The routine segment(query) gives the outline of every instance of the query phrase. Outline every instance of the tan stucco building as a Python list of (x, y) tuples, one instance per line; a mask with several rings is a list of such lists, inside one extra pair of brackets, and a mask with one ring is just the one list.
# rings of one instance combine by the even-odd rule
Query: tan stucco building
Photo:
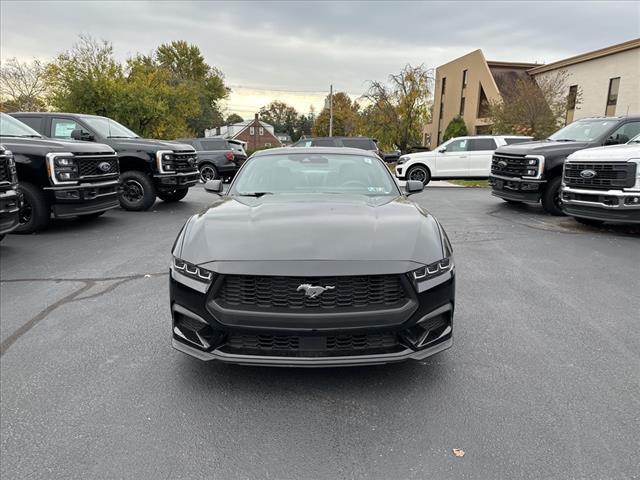
[(538, 65), (526, 63), (487, 61), (481, 50), (477, 50), (436, 68), (434, 99), (431, 123), (425, 126), (423, 144), (433, 147), (441, 143), (442, 137), (447, 126), (452, 119), (459, 115), (464, 119), (468, 130), (470, 134), (483, 134), (490, 133), (490, 125), (487, 119), (487, 108), (489, 102), (501, 100), (501, 90), (513, 82), (516, 78), (527, 75), (526, 71)]
[[(563, 70), (567, 73), (567, 91), (568, 107), (565, 119), (567, 123), (584, 117), (640, 114), (640, 38), (545, 65), (526, 63), (487, 61), (481, 50), (477, 50), (436, 68), (434, 99), (431, 123), (424, 127), (423, 143), (433, 148), (440, 144), (445, 130), (450, 121), (458, 115), (463, 117), (470, 135), (491, 133), (491, 126), (487, 116), (487, 106), (489, 102), (503, 100), (503, 94), (516, 79), (522, 77), (540, 79), (546, 75), (553, 75)], [(576, 96), (577, 91), (580, 102), (572, 108), (571, 98)]]

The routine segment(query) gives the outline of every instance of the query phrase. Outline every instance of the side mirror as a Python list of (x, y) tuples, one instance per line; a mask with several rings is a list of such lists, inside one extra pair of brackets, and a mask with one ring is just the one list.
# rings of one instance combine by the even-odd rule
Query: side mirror
[(88, 132), (84, 131), (81, 129), (73, 129), (70, 135), (72, 139), (76, 140), (85, 141), (93, 141), (94, 139), (93, 135), (92, 135)]
[(408, 180), (406, 183), (405, 187), (405, 191), (407, 195), (411, 195), (417, 193), (418, 193), (424, 190), (424, 186), (423, 182), (416, 180)]
[(205, 183), (204, 187), (206, 191), (213, 193), (220, 194), (223, 192), (223, 183), (221, 179), (216, 179), (212, 180), (209, 180)]
[(442, 147), (437, 150), (440, 153), (445, 153), (447, 149), (445, 148), (447, 147)]

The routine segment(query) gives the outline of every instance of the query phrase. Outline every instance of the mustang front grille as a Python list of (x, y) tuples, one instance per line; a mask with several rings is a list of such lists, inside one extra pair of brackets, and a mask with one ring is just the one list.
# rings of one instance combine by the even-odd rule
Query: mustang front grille
[(566, 186), (580, 188), (591, 189), (628, 188), (634, 186), (635, 180), (636, 164), (632, 162), (600, 163), (578, 163), (566, 162), (564, 169), (564, 182)]
[[(270, 276), (226, 275), (215, 295), (216, 302), (231, 308), (237, 307), (287, 309), (364, 309), (368, 307), (382, 307), (397, 306), (407, 301), (407, 294), (399, 275), (344, 276), (332, 277), (292, 277)], [(310, 296), (305, 287), (321, 287), (326, 290), (316, 296)]]

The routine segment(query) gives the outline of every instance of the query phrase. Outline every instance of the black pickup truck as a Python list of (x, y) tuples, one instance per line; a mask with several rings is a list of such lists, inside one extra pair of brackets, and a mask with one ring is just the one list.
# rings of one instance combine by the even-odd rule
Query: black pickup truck
[(186, 138), (176, 140), (176, 142), (192, 146), (196, 150), (201, 181), (205, 183), (209, 180), (221, 178), (226, 179), (232, 178), (239, 169), (240, 164), (230, 144), (223, 138)]
[(13, 153), (0, 144), (0, 241), (8, 233), (15, 229), (19, 224), (19, 212), (20, 202), (17, 190), (17, 175)]
[(19, 191), (21, 195), (20, 224), (14, 232), (21, 233), (32, 233), (46, 228), (51, 215), (58, 218), (79, 216), (84, 217), (94, 217), (118, 206), (118, 179), (119, 173), (117, 156), (112, 148), (104, 144), (69, 141), (65, 142), (46, 139), (29, 127), (16, 119), (2, 113), (0, 117), (0, 142), (7, 149), (13, 152), (17, 174)]
[(564, 127), (545, 140), (515, 144), (499, 147), (492, 156), (491, 174), (489, 179), (492, 189), (492, 194), (501, 198), (508, 202), (525, 202), (534, 203), (541, 202), (544, 209), (549, 213), (555, 215), (563, 215), (562, 202), (560, 192), (564, 162), (570, 154), (583, 149), (608, 145), (616, 145), (626, 143), (640, 132), (640, 116), (626, 116), (624, 117), (602, 117), (581, 119)]
[(120, 179), (122, 190), (119, 203), (126, 210), (140, 211), (147, 210), (154, 204), (156, 197), (168, 202), (180, 200), (186, 196), (188, 188), (198, 183), (197, 157), (195, 151), (191, 146), (165, 141), (141, 138), (129, 129), (115, 121), (106, 117), (71, 113), (33, 112), (23, 112), (10, 114), (43, 135), (55, 139), (71, 139), (103, 143), (110, 146), (117, 152), (121, 174)]

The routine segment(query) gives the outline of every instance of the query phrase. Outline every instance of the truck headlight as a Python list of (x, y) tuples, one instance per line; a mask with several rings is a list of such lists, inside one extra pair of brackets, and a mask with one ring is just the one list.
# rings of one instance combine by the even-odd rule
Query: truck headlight
[(447, 257), (428, 265), (415, 270), (411, 272), (414, 281), (422, 281), (430, 279), (438, 276), (452, 270), (454, 265), (451, 257)]
[(156, 152), (156, 160), (158, 171), (161, 173), (175, 173), (175, 156), (173, 151), (164, 150)]
[(72, 153), (51, 153), (47, 155), (47, 169), (50, 177), (54, 184), (76, 182), (79, 178), (79, 170), (77, 162)]
[(640, 159), (631, 159), (633, 160), (629, 160), (629, 163), (635, 163), (636, 165), (636, 180), (634, 186), (629, 189), (634, 190), (640, 190)]
[(541, 155), (526, 155), (525, 158), (525, 174), (522, 176), (531, 178), (540, 179), (544, 173), (544, 169), (545, 157)]
[(400, 165), (410, 160), (410, 157), (408, 156), (402, 156), (398, 159), (397, 164), (398, 165)]
[(190, 278), (198, 281), (203, 283), (210, 284), (213, 278), (213, 272), (198, 266), (185, 261), (174, 256), (172, 265), (175, 270), (184, 275)]

